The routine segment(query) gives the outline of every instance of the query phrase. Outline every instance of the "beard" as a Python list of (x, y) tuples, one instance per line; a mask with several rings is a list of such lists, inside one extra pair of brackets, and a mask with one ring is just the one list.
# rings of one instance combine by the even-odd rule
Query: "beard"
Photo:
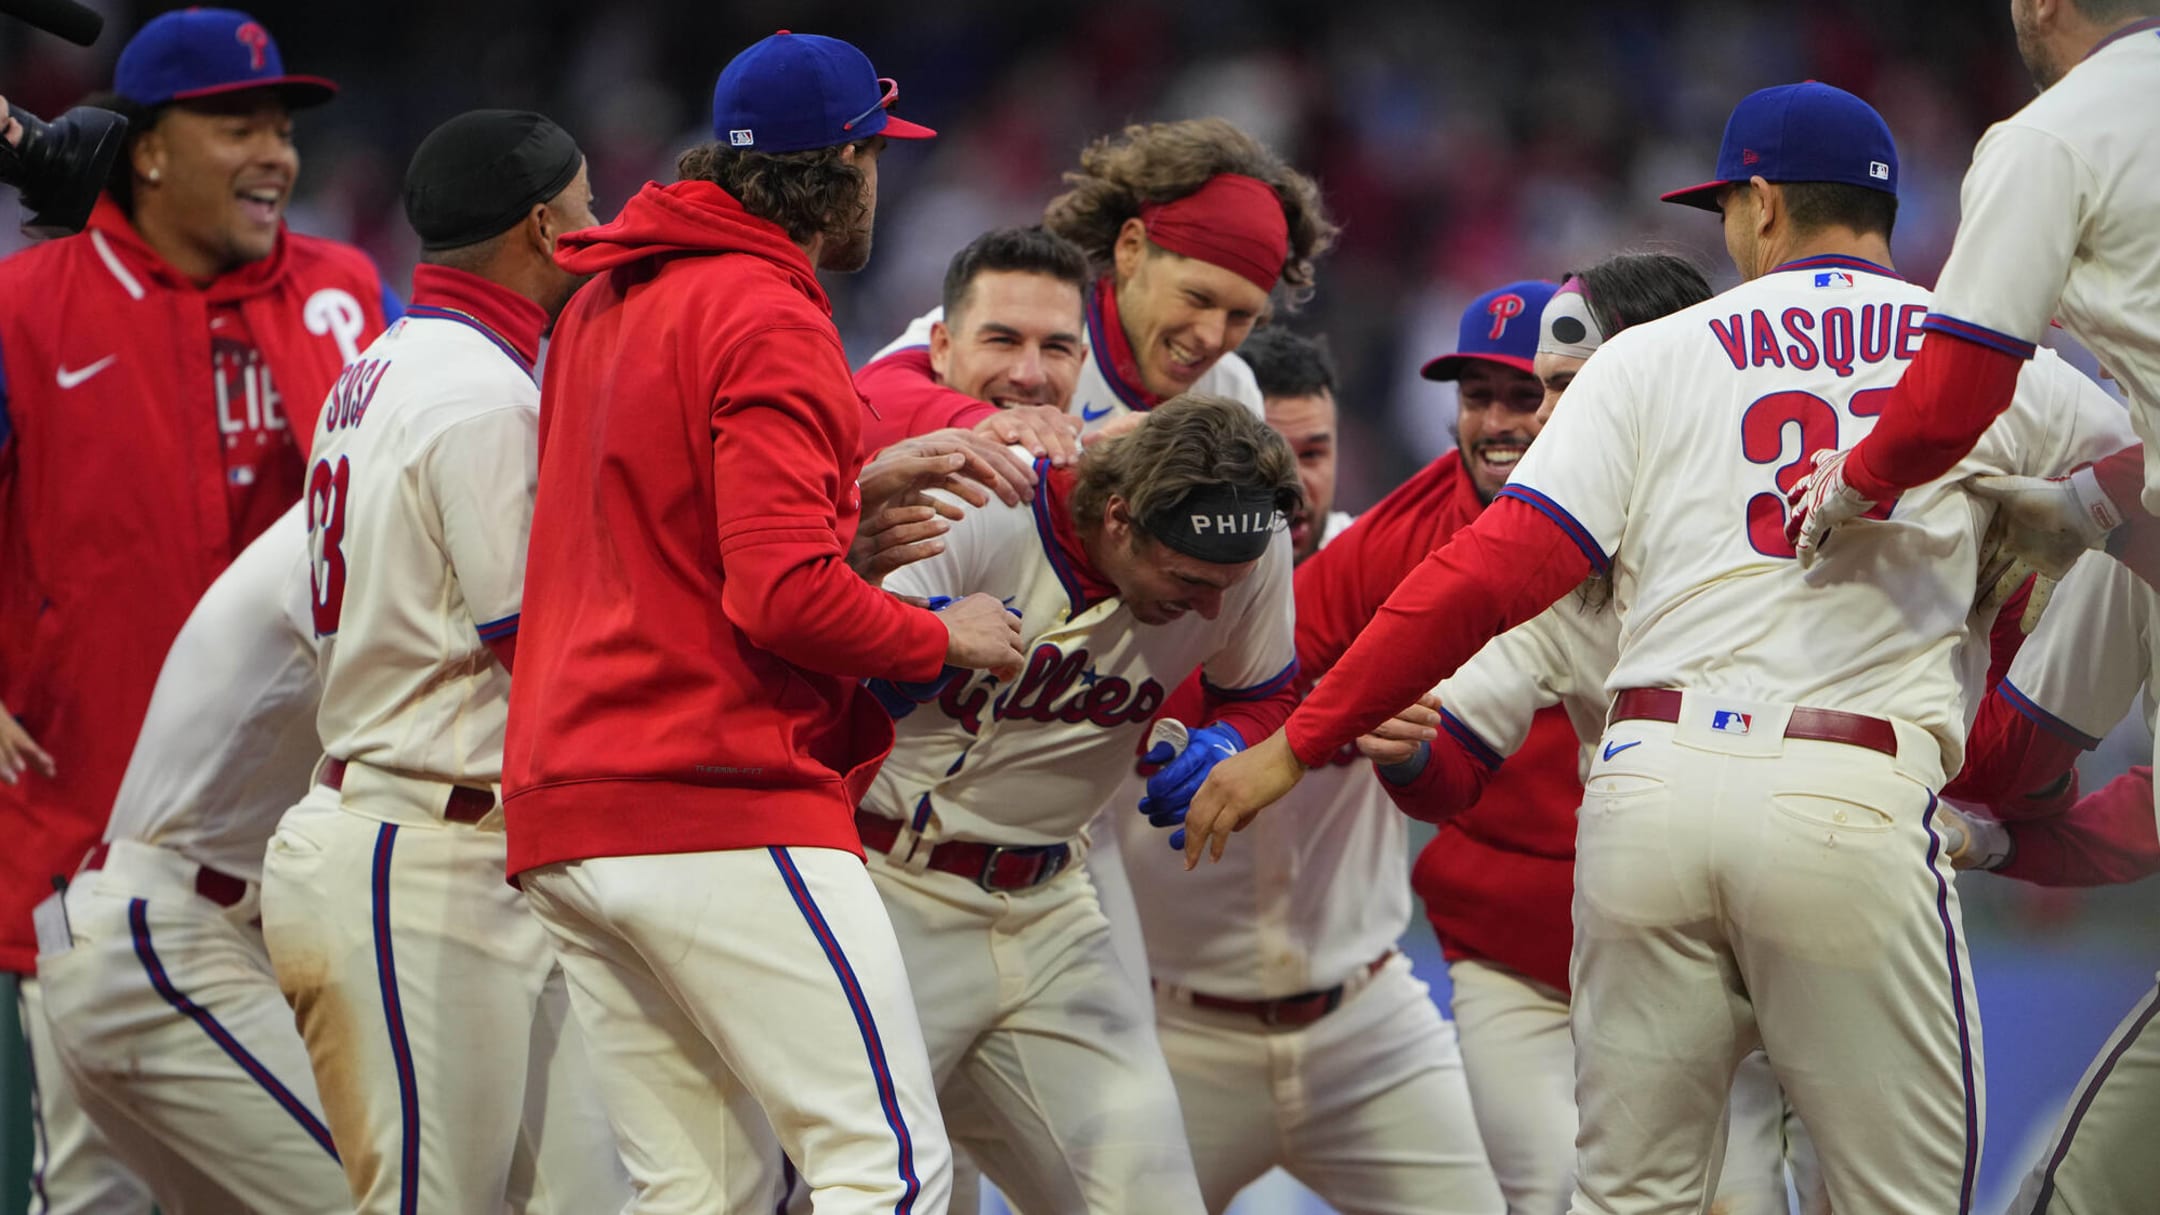
[(2064, 69), (2055, 62), (2034, 23), (2032, 15), (2023, 4), (2014, 4), (2012, 8), (2013, 29), (2019, 53), (2039, 91), (2045, 91), (2059, 81), (2064, 74)]
[(869, 261), (873, 243), (872, 227), (866, 220), (862, 225), (850, 231), (843, 240), (827, 246), (819, 260), (819, 268), (840, 273), (852, 273), (862, 270)]

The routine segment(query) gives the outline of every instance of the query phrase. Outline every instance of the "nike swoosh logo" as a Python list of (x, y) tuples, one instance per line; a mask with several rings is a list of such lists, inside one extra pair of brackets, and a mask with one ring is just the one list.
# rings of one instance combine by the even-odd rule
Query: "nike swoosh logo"
[(1608, 743), (1603, 750), (1602, 756), (1605, 761), (1610, 761), (1619, 753), (1640, 745), (1641, 739), (1629, 742), (1617, 744)]
[(1084, 405), (1081, 412), (1083, 421), (1091, 423), (1109, 415), (1113, 410), (1115, 406), (1107, 406), (1098, 410)]
[(58, 368), (56, 377), (58, 385), (61, 389), (72, 389), (100, 373), (117, 361), (117, 354), (107, 356), (85, 367), (72, 371), (64, 367)]

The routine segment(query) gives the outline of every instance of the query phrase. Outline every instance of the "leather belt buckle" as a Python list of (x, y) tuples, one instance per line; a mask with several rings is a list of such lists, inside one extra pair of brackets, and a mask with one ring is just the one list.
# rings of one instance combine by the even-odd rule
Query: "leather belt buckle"
[[(1070, 858), (1070, 847), (1055, 845), (1046, 847), (993, 845), (989, 849), (982, 865), (974, 880), (978, 887), (987, 893), (1027, 889), (1046, 883), (1063, 871)], [(1033, 871), (1025, 879), (1010, 883), (999, 883), (999, 861), (1009, 855), (1029, 855), (1034, 863)]]

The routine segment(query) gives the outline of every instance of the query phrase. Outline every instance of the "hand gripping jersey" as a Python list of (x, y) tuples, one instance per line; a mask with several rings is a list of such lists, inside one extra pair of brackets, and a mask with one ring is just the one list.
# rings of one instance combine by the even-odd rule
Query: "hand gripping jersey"
[(996, 502), (967, 514), (947, 535), (945, 552), (892, 573), (884, 585), (898, 594), (924, 596), (990, 593), (1020, 612), (1026, 665), (1014, 682), (975, 672), (897, 720), (895, 744), (863, 805), (877, 814), (905, 820), (928, 840), (963, 839), (1015, 845), (1047, 845), (1071, 840), (1121, 784), (1140, 740), (1170, 692), (1198, 667), (1219, 699), (1260, 700), (1284, 693), (1294, 672), (1289, 540), (1280, 534), (1252, 572), (1228, 592), (1215, 621), (1193, 612), (1164, 625), (1142, 625), (1087, 567), (1067, 505), (1073, 475), (1041, 465), (1043, 485), (1031, 503), (1008, 507)]
[[(1831, 707), (1911, 722), (1936, 735), (1951, 773), (1962, 756), (1966, 709), (1978, 702), (1987, 649), (1967, 642), (1982, 508), (1954, 483), (1978, 473), (2056, 474), (2120, 448), (2129, 438), (2123, 410), (2097, 386), (2045, 351), (2021, 377), (2011, 409), (1950, 473), (1889, 503), (1888, 518), (1854, 524), (1814, 571), (1801, 571), (1784, 536), (1784, 494), (1808, 454), (1849, 444), (1869, 429), (1881, 400), (1919, 346), (1929, 295), (1883, 268), (1851, 257), (1798, 261), (1690, 309), (1622, 333), (1607, 345), (1630, 353), (1586, 363), (1558, 414), (1502, 492), (1543, 511), (1614, 576), (1620, 652), (1607, 688), (1680, 687), (1742, 699)], [(1773, 592), (1806, 606), (1806, 619), (1757, 608)]]
[(284, 811), (306, 790), (310, 771), (321, 753), (314, 722), (319, 695), (303, 505), (294, 505), (253, 542), (205, 593), (169, 651), (133, 754), (121, 784), (104, 838), (156, 844), (225, 874), (259, 882), (266, 843)]
[(478, 786), (499, 783), (509, 676), (485, 644), (514, 634), (519, 616), (537, 462), (538, 387), (531, 377), (531, 355), (500, 336), (523, 326), (475, 319), (508, 307), (505, 293), (437, 266), (427, 268), (460, 306), (418, 304), (349, 368), (325, 403), (313, 450), (305, 504), (313, 562), (312, 624), (321, 641), (323, 699), (318, 725), (328, 755), (378, 768)]

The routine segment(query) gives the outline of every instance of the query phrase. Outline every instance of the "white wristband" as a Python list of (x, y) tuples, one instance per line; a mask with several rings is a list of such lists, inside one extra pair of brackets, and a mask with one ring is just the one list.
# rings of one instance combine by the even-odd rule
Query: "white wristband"
[(2082, 517), (2096, 529), (2087, 533), (2087, 547), (2098, 548), (2106, 535), (2123, 523), (2123, 516), (2099, 484), (2095, 467), (2088, 466), (2072, 474), (2067, 480), (2076, 497)]

